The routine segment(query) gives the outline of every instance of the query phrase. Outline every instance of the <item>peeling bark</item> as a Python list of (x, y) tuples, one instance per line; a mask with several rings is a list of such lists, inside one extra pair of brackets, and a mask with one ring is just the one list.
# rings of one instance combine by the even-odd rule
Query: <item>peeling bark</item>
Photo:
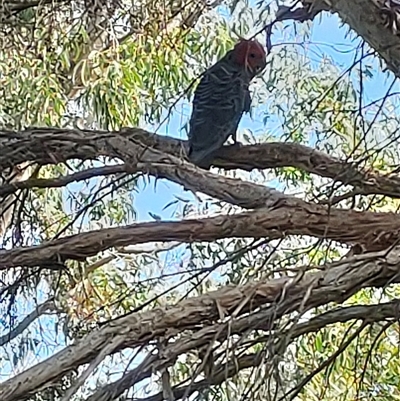
[[(198, 168), (176, 157), (149, 147), (142, 142), (154, 140), (155, 148), (165, 141), (160, 137), (151, 137), (141, 130), (130, 130), (124, 134), (45, 129), (31, 131), (29, 135), (14, 133), (0, 135), (0, 166), (6, 167), (13, 163), (19, 164), (24, 161), (33, 161), (40, 164), (64, 161), (70, 158), (94, 158), (100, 156), (117, 157), (125, 161), (125, 168), (127, 172), (140, 171), (169, 179), (193, 191), (199, 191), (233, 204), (250, 209), (259, 208), (259, 211), (199, 220), (187, 220), (179, 222), (154, 222), (83, 233), (44, 243), (39, 246), (19, 248), (0, 252), (0, 269), (21, 266), (45, 266), (51, 268), (61, 268), (66, 260), (83, 260), (109, 248), (155, 241), (176, 241), (180, 242), (211, 241), (227, 237), (280, 238), (287, 235), (308, 235), (320, 238), (326, 238), (349, 244), (359, 244), (370, 250), (379, 250), (389, 246), (395, 242), (400, 229), (400, 216), (392, 213), (361, 212), (331, 208), (306, 202), (261, 185), (221, 176)], [(310, 156), (308, 165), (316, 170), (340, 176), (339, 166), (343, 164), (319, 152), (311, 151), (304, 147), (294, 146), (293, 157), (298, 149), (303, 152), (304, 159), (299, 157), (297, 162), (306, 165), (306, 156)], [(366, 174), (365, 178), (350, 165), (351, 174), (358, 174), (357, 181), (372, 187), (377, 176)], [(398, 178), (382, 177), (382, 187), (391, 191)], [(165, 139), (167, 149), (180, 146), (178, 142)], [(280, 151), (274, 158), (282, 158)], [(262, 150), (269, 147), (261, 145)]]

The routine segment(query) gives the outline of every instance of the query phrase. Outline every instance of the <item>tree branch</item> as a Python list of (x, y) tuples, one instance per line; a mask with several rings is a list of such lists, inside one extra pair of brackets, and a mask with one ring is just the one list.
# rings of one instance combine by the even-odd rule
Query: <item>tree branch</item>
[(37, 306), (37, 308), (28, 315), (13, 329), (8, 333), (0, 337), (0, 346), (4, 346), (4, 345), (12, 340), (22, 333), (32, 322), (49, 310), (54, 308), (53, 300), (49, 300), (42, 304)]
[(198, 168), (173, 156), (145, 146), (142, 141), (137, 140), (136, 134), (149, 138), (148, 134), (138, 130), (129, 130), (126, 134), (44, 129), (23, 137), (16, 133), (9, 133), (0, 137), (0, 165), (5, 167), (12, 163), (18, 164), (28, 159), (38, 163), (55, 162), (72, 158), (94, 158), (101, 155), (115, 157), (125, 161), (124, 170), (132, 172), (142, 171), (172, 180), (193, 191), (198, 191), (248, 209), (261, 208), (257, 211), (227, 216), (223, 216), (200, 220), (188, 220), (180, 222), (157, 222), (138, 224), (125, 227), (88, 232), (56, 240), (33, 247), (17, 248), (7, 251), (0, 251), (0, 269), (19, 266), (50, 266), (69, 259), (76, 260), (83, 260), (111, 247), (137, 244), (154, 241), (176, 241), (180, 242), (209, 241), (230, 237), (280, 238), (286, 235), (310, 235), (319, 238), (326, 238), (345, 243), (364, 245), (369, 250), (383, 249), (396, 242), (400, 224), (400, 217), (392, 213), (359, 212), (325, 207), (303, 201), (283, 194), (267, 187), (236, 179), (220, 176)]
[[(198, 349), (213, 340), (222, 341), (230, 335), (242, 334), (250, 329), (255, 330), (269, 330), (271, 326), (271, 310), (264, 310), (228, 323), (221, 323), (206, 327), (169, 344), (162, 358), (157, 355), (152, 355), (144, 360), (138, 367), (132, 370), (116, 381), (102, 387), (90, 396), (86, 401), (100, 401), (106, 399), (115, 399), (135, 384), (150, 376), (155, 372), (174, 364), (179, 355)], [(288, 330), (274, 334), (276, 348), (279, 348), (279, 343), (284, 339), (286, 346), (302, 335), (318, 331), (331, 324), (347, 322), (351, 320), (365, 320), (367, 316), (368, 322), (377, 322), (390, 319), (397, 319), (399, 313), (400, 301), (394, 300), (388, 303), (373, 305), (359, 305), (335, 309), (312, 318), (308, 321), (297, 325), (290, 331), (290, 341), (286, 342)], [(232, 373), (227, 376), (231, 378), (241, 370), (249, 367), (256, 366), (265, 359), (254, 354), (239, 358), (227, 366), (223, 365), (216, 368), (215, 375), (211, 376), (211, 384), (208, 380), (197, 382), (191, 386), (188, 395), (210, 385), (217, 385), (226, 380), (226, 376), (220, 377), (218, 372), (225, 371)], [(187, 391), (188, 387), (174, 386), (174, 398), (179, 399)], [(156, 395), (143, 399), (143, 401), (162, 400), (162, 391)], [(271, 336), (255, 338), (254, 343), (267, 342), (271, 340)]]
[(54, 269), (58, 264), (62, 269), (64, 260), (82, 261), (110, 248), (152, 242), (161, 242), (174, 241), (188, 243), (198, 241), (213, 241), (224, 238), (266, 238), (273, 239), (282, 238), (288, 235), (306, 235), (324, 239), (329, 239), (348, 244), (358, 244), (371, 251), (384, 249), (398, 241), (400, 226), (400, 215), (392, 213), (361, 212), (350, 210), (336, 209), (310, 204), (299, 200), (298, 204), (279, 203), (273, 208), (263, 208), (255, 211), (224, 216), (178, 221), (162, 221), (141, 223), (120, 227), (90, 231), (50, 241), (37, 246), (15, 248), (10, 250), (0, 250), (0, 270), (22, 266), (50, 266)]
[(332, 13), (337, 13), (342, 20), (346, 23), (373, 48), (386, 63), (388, 68), (398, 77), (400, 77), (400, 38), (397, 33), (400, 27), (398, 22), (399, 8), (395, 2), (384, 0), (302, 0), (305, 9), (297, 9), (289, 12), (286, 7), (281, 7), (278, 13), (285, 11), (284, 16), (280, 19), (292, 19), (301, 22), (314, 19), (317, 14), (322, 11), (328, 11)]
[(35, 0), (33, 1), (3, 1), (0, 7), (0, 21), (5, 22), (22, 11), (24, 11), (30, 8), (34, 8), (39, 6), (43, 7), (47, 5), (51, 5), (67, 3), (67, 0)]
[[(101, 156), (116, 157), (127, 162), (133, 170), (146, 170), (151, 174), (171, 179), (171, 171), (165, 171), (166, 164), (176, 162), (165, 155), (154, 151), (158, 150), (176, 156), (183, 157), (187, 142), (154, 134), (135, 128), (114, 132), (69, 130), (46, 128), (38, 128), (20, 132), (0, 131), (0, 169), (20, 164), (25, 161), (35, 162), (39, 164), (54, 164), (72, 159), (95, 159)], [(383, 176), (372, 170), (359, 169), (356, 165), (342, 161), (309, 147), (292, 143), (265, 143), (263, 144), (244, 146), (240, 148), (228, 146), (221, 150), (214, 162), (214, 166), (226, 169), (234, 169), (238, 168), (250, 171), (254, 169), (263, 169), (290, 166), (358, 188), (363, 194), (379, 194), (400, 198), (400, 180), (398, 176)], [(8, 187), (0, 189), (0, 195), (11, 192), (12, 188)], [(137, 162), (144, 163), (137, 167)]]
[[(196, 392), (209, 387), (211, 385), (219, 385), (229, 378), (234, 376), (242, 370), (259, 365), (264, 361), (264, 357), (261, 352), (256, 354), (248, 354), (236, 359), (228, 364), (216, 367), (214, 374), (208, 379), (203, 380), (184, 386), (174, 386), (172, 389), (175, 399), (179, 400), (185, 396), (189, 396)], [(164, 400), (162, 392), (145, 398), (138, 398), (137, 401), (162, 401)], [(101, 401), (101, 398), (94, 398), (89, 401)], [(112, 400), (117, 398), (111, 398)]]
[(237, 317), (263, 305), (270, 304), (271, 322), (296, 310), (307, 310), (331, 302), (342, 302), (362, 288), (385, 285), (388, 281), (394, 283), (400, 280), (398, 273), (400, 266), (400, 249), (396, 247), (389, 251), (360, 255), (327, 265), (322, 271), (305, 273), (301, 278), (285, 277), (264, 282), (251, 282), (243, 286), (235, 287), (229, 286), (201, 296), (186, 299), (173, 306), (168, 306), (138, 313), (133, 313), (114, 320), (101, 328), (90, 333), (83, 338), (39, 364), (0, 385), (0, 400), (5, 401), (17, 401), (27, 394), (32, 394), (44, 385), (58, 379), (67, 372), (83, 364), (91, 362), (105, 347), (109, 347), (111, 339), (119, 336), (122, 340), (114, 349), (108, 348), (108, 355), (127, 347), (136, 347), (170, 333), (176, 333), (201, 324), (206, 320), (215, 321), (219, 318), (221, 309), (229, 316), (234, 312)]
[(0, 186), (0, 197), (4, 197), (14, 193), (21, 189), (44, 188), (56, 188), (63, 187), (74, 182), (90, 179), (95, 177), (116, 174), (126, 172), (127, 168), (123, 165), (117, 165), (113, 166), (108, 166), (91, 168), (68, 175), (55, 178), (43, 179), (32, 178), (22, 181), (14, 182), (10, 184), (5, 184)]

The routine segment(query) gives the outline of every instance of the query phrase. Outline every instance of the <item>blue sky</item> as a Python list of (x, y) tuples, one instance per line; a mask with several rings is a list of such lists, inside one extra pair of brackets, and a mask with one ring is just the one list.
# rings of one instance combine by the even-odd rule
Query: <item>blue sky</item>
[[(313, 25), (309, 48), (312, 53), (315, 68), (323, 57), (332, 58), (340, 69), (344, 70), (352, 64), (355, 56), (354, 49), (358, 41), (353, 34), (349, 34), (347, 26), (342, 26), (339, 17), (324, 12), (322, 23), (318, 17)], [(183, 191), (181, 186), (164, 180), (159, 180), (155, 191), (154, 186), (154, 181), (152, 177), (151, 185), (147, 184), (136, 196), (135, 207), (138, 214), (138, 221), (152, 220), (148, 213), (152, 212), (164, 219), (170, 219), (173, 208), (163, 209), (165, 205), (174, 200), (174, 195), (182, 196), (186, 199), (194, 199), (189, 191)], [(370, 57), (367, 62), (373, 66), (374, 77), (364, 82), (364, 100), (368, 102), (384, 96), (393, 78), (385, 73), (380, 72), (379, 62)], [(157, 132), (161, 134), (186, 140), (186, 132), (180, 129), (188, 120), (190, 112), (188, 105), (179, 103), (170, 120), (164, 123)], [(265, 129), (261, 119), (252, 120), (249, 115), (245, 115), (242, 120), (239, 129), (249, 129), (254, 133), (263, 133)], [(286, 41), (276, 30), (272, 39), (274, 44)], [(397, 82), (393, 90), (399, 89)], [(156, 127), (148, 127), (150, 131)]]
[[(343, 69), (347, 68), (353, 61), (355, 54), (348, 49), (353, 49), (356, 43), (353, 35), (349, 35), (347, 26), (342, 27), (338, 17), (326, 14), (322, 19), (322, 24), (319, 19), (314, 22), (310, 42), (317, 44), (308, 46), (314, 52), (316, 65), (322, 56), (331, 57)], [(174, 200), (176, 195), (188, 199), (194, 199), (190, 192), (182, 190), (181, 186), (164, 180), (158, 180), (156, 187), (152, 178), (145, 186), (141, 183), (134, 204), (138, 217), (138, 222), (152, 220), (148, 212), (153, 213), (165, 219), (170, 219), (175, 207), (162, 210), (168, 203)], [(159, 129), (158, 133), (178, 138), (185, 138), (186, 133), (180, 128), (188, 121), (190, 109), (186, 104), (180, 104), (172, 115), (172, 118)], [(374, 61), (374, 77), (365, 83), (365, 96), (368, 101), (384, 96), (392, 78), (387, 79), (387, 74), (379, 72), (380, 68), (378, 62)], [(45, 334), (48, 343), (53, 343), (54, 347), (46, 351), (44, 347), (40, 349), (39, 354), (40, 358), (46, 358), (58, 348), (62, 347), (60, 339), (52, 338), (49, 332), (54, 323), (47, 317), (40, 319), (40, 329), (39, 338)], [(247, 128), (256, 133), (262, 133), (264, 129), (261, 119), (251, 120), (250, 116), (245, 116), (240, 125), (241, 129)], [(5, 361), (0, 359), (0, 366), (3, 376), (0, 377), (0, 381), (5, 380), (6, 376), (10, 371), (10, 365)], [(18, 312), (21, 316), (33, 309), (34, 301), (31, 305), (23, 304)], [(273, 39), (274, 44), (284, 39), (275, 31)], [(0, 358), (4, 358), (12, 353), (2, 350)], [(5, 333), (0, 330), (0, 335)]]

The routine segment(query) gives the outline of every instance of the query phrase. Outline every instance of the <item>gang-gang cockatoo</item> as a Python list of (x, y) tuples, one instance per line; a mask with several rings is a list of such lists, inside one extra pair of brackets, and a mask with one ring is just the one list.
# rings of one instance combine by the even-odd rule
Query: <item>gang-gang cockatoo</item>
[(203, 168), (209, 168), (217, 150), (221, 148), (231, 135), (236, 144), (236, 134), (239, 123), (244, 112), (250, 112), (251, 98), (249, 90), (249, 85), (252, 79), (266, 67), (266, 51), (258, 41), (241, 39), (226, 55), (205, 72), (195, 91), (192, 114), (189, 123), (189, 144), (188, 157), (191, 162)]

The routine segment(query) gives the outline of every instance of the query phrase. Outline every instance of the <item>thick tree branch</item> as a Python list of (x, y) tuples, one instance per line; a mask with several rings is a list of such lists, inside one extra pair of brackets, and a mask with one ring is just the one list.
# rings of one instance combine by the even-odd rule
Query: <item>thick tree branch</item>
[[(126, 129), (121, 132), (112, 132), (48, 129), (31, 129), (20, 133), (16, 132), (0, 131), (0, 170), (27, 161), (35, 162), (39, 164), (52, 164), (72, 159), (95, 159), (101, 156), (116, 157), (126, 161), (134, 171), (146, 170), (151, 174), (171, 179), (171, 168), (166, 172), (167, 164), (175, 162), (154, 150), (158, 150), (182, 158), (185, 152), (186, 142), (167, 137), (149, 133), (140, 129)], [(261, 169), (290, 166), (353, 186), (359, 189), (362, 194), (381, 194), (393, 197), (400, 197), (400, 180), (399, 176), (382, 176), (373, 171), (359, 169), (356, 165), (339, 160), (314, 149), (299, 144), (287, 143), (266, 143), (256, 145), (244, 146), (240, 148), (228, 146), (221, 150), (214, 162), (215, 166), (227, 169), (239, 168), (250, 171), (257, 168)], [(11, 186), (0, 188), (0, 196), (8, 194), (12, 191)], [(139, 166), (131, 158), (144, 163)], [(34, 182), (26, 185), (33, 186)]]
[[(136, 347), (162, 336), (192, 328), (207, 320), (216, 322), (222, 310), (227, 316), (235, 312), (236, 317), (260, 306), (270, 304), (271, 322), (285, 314), (301, 309), (306, 310), (331, 302), (341, 302), (363, 288), (384, 285), (388, 282), (399, 282), (400, 256), (400, 249), (396, 247), (389, 251), (360, 255), (327, 265), (323, 271), (306, 273), (300, 278), (285, 277), (265, 282), (252, 282), (240, 287), (227, 287), (201, 296), (186, 299), (173, 306), (169, 306), (139, 313), (134, 313), (115, 320), (98, 330), (92, 332), (83, 338), (39, 364), (0, 385), (0, 400), (5, 401), (17, 401), (58, 379), (68, 371), (91, 361), (107, 347), (108, 355), (126, 347)], [(110, 340), (116, 345), (110, 349)]]
[(0, 250), (0, 270), (21, 266), (54, 266), (67, 260), (84, 260), (109, 248), (151, 242), (175, 241), (179, 242), (212, 241), (223, 238), (243, 238), (247, 237), (276, 239), (291, 235), (308, 235), (323, 239), (329, 239), (349, 244), (358, 244), (371, 251), (385, 248), (397, 242), (400, 230), (400, 215), (392, 213), (378, 213), (328, 208), (300, 201), (296, 205), (294, 201), (288, 205), (283, 201), (272, 208), (263, 208), (255, 211), (211, 218), (174, 221), (140, 223), (122, 227), (97, 230), (66, 237), (44, 243), (37, 246), (15, 248), (10, 250)]
[(267, 187), (210, 173), (175, 157), (143, 145), (142, 141), (137, 140), (136, 134), (150, 137), (139, 130), (129, 130), (128, 134), (108, 133), (97, 133), (46, 129), (35, 131), (32, 135), (21, 138), (19, 134), (7, 134), (0, 143), (0, 150), (4, 149), (5, 153), (0, 153), (0, 165), (7, 166), (9, 162), (19, 164), (23, 159), (41, 163), (63, 161), (69, 158), (76, 157), (84, 159), (101, 155), (117, 157), (125, 161), (125, 170), (133, 172), (142, 171), (180, 183), (187, 189), (204, 192), (212, 196), (245, 208), (262, 208), (254, 212), (201, 220), (188, 220), (181, 222), (156, 222), (132, 225), (127, 227), (88, 232), (46, 243), (36, 247), (18, 248), (8, 251), (0, 251), (0, 269), (19, 266), (52, 265), (69, 259), (81, 260), (112, 247), (130, 245), (153, 241), (176, 241), (180, 242), (211, 241), (221, 238), (232, 237), (278, 238), (288, 235), (310, 235), (319, 238), (327, 238), (350, 244), (358, 243), (370, 250), (382, 249), (396, 241), (400, 226), (399, 215), (344, 210), (315, 205), (283, 194)]
[[(172, 389), (175, 399), (182, 399), (185, 395), (189, 396), (210, 386), (211, 385), (218, 385), (230, 378), (234, 376), (242, 370), (252, 367), (258, 366), (265, 360), (263, 355), (261, 352), (256, 354), (248, 354), (234, 360), (227, 365), (217, 366), (214, 373), (210, 379), (203, 380), (184, 386), (174, 386)], [(137, 401), (162, 401), (164, 400), (162, 391), (160, 393), (144, 398), (137, 399)], [(100, 401), (102, 398), (94, 398), (89, 401)], [(112, 401), (117, 398), (111, 398)]]
[[(399, 309), (400, 305), (398, 300), (393, 301), (385, 304), (362, 306), (354, 306), (333, 310), (311, 319), (307, 322), (298, 325), (291, 333), (291, 342), (296, 338), (306, 333), (316, 332), (330, 324), (341, 322), (346, 322), (352, 320), (361, 320), (370, 324), (386, 320), (397, 320), (399, 316)], [(207, 380), (202, 380), (190, 385), (177, 385), (172, 388), (175, 399), (180, 399), (185, 395), (189, 397), (197, 391), (207, 388), (211, 385), (219, 385), (229, 378), (234, 376), (242, 370), (252, 367), (259, 366), (264, 363), (267, 364), (273, 360), (274, 353), (274, 349), (279, 348), (279, 341), (270, 351), (271, 357), (269, 358), (261, 352), (254, 354), (246, 354), (226, 364), (216, 365), (214, 374)], [(138, 401), (163, 401), (163, 392), (144, 398), (138, 399)], [(110, 395), (110, 400), (117, 399), (117, 395), (122, 395), (121, 387), (115, 386), (114, 392), (105, 393)], [(99, 391), (87, 400), (89, 401), (101, 401), (103, 394)], [(277, 334), (280, 340), (287, 334), (285, 333)], [(267, 341), (269, 337), (263, 339), (256, 339), (255, 342)]]
[[(269, 330), (271, 326), (271, 311), (267, 309), (244, 317), (231, 323), (221, 323), (206, 327), (198, 331), (177, 340), (168, 345), (166, 352), (161, 358), (157, 355), (152, 355), (137, 367), (126, 374), (118, 380), (103, 387), (90, 396), (87, 401), (100, 401), (106, 399), (114, 400), (135, 384), (150, 376), (155, 372), (174, 364), (178, 356), (205, 345), (214, 340), (223, 342), (229, 335), (242, 334), (250, 329), (257, 330)], [(390, 319), (398, 319), (400, 309), (400, 300), (395, 300), (387, 303), (374, 305), (359, 305), (335, 309), (315, 317), (290, 329), (290, 342), (286, 341), (287, 331), (274, 333), (275, 348), (279, 348), (279, 342), (285, 339), (286, 346), (301, 335), (318, 331), (331, 324), (347, 322), (351, 320), (365, 320), (367, 316), (368, 322), (378, 322)], [(200, 387), (220, 384), (218, 372), (227, 368), (227, 372), (233, 372), (229, 377), (248, 367), (255, 366), (264, 359), (254, 355), (250, 359), (243, 357), (226, 367), (225, 365), (216, 368), (216, 374), (212, 376), (212, 383), (203, 380), (197, 383)], [(180, 398), (187, 387), (176, 386), (173, 390), (176, 399)], [(267, 336), (252, 340), (256, 343), (269, 341), (271, 336)], [(193, 392), (200, 389), (192, 385), (189, 395)], [(149, 398), (160, 399), (162, 392)], [(240, 362), (249, 361), (250, 365)], [(233, 369), (232, 364), (238, 368), (238, 370)], [(221, 380), (227, 380), (225, 375)]]

